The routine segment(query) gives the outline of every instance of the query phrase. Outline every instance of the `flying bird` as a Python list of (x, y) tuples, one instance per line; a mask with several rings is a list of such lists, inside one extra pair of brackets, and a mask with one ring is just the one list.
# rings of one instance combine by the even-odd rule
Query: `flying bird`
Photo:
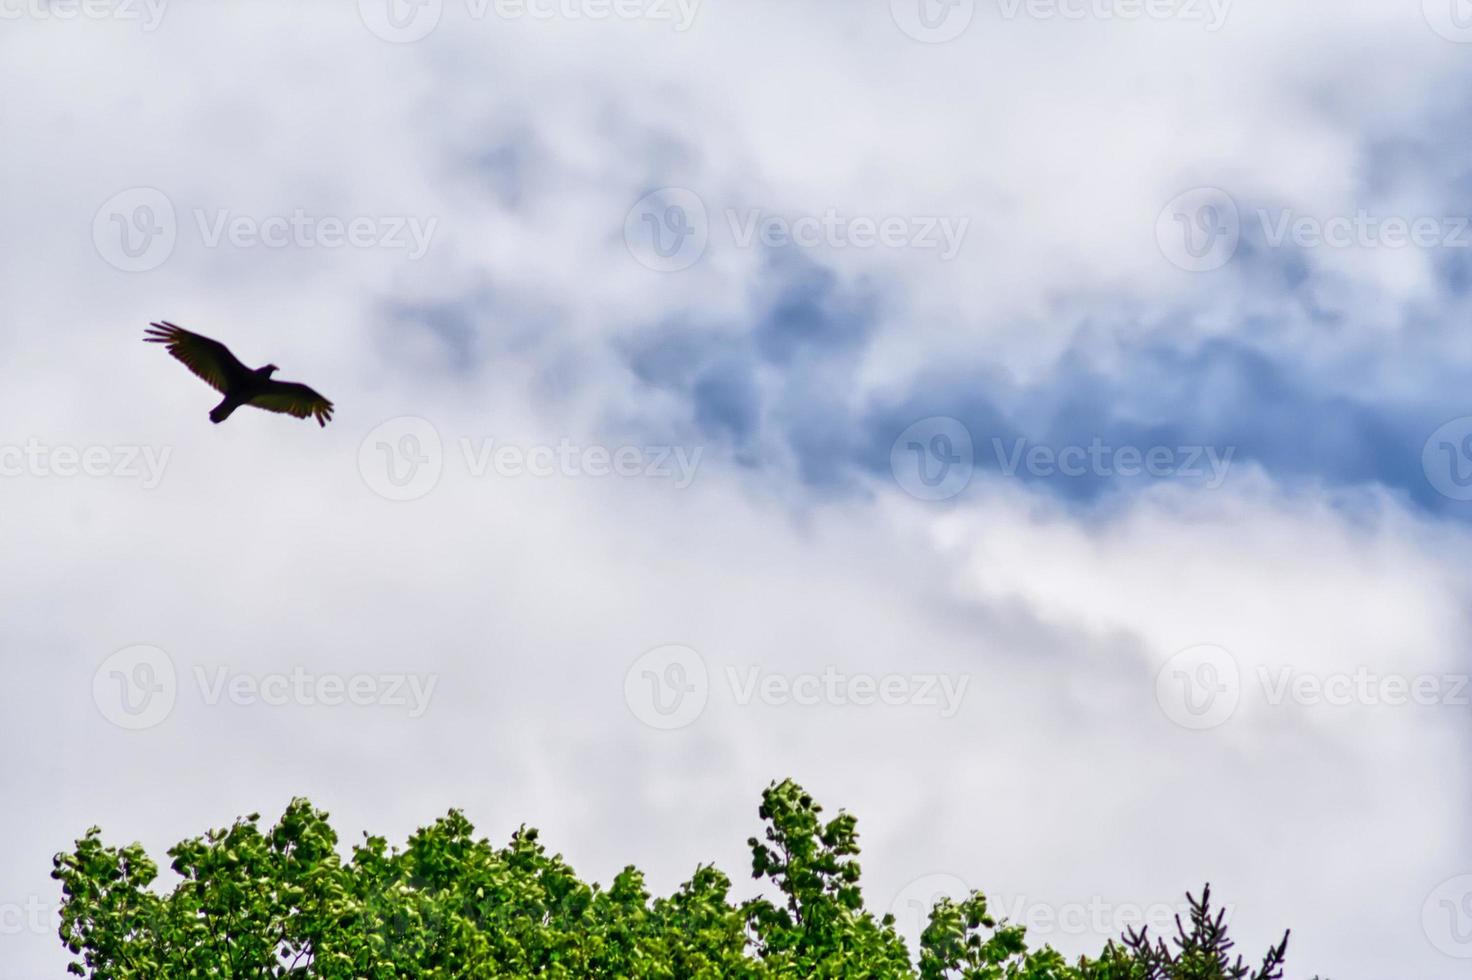
[(221, 343), (164, 321), (150, 324), (144, 341), (165, 344), (170, 354), (184, 364), (195, 374), (224, 395), (224, 399), (208, 415), (213, 424), (223, 422), (240, 406), (247, 405), (304, 419), (313, 416), (323, 428), (332, 417), (333, 405), (324, 396), (304, 384), (272, 380), (271, 375), (280, 369), (275, 365), (269, 364), (253, 370), (246, 367)]

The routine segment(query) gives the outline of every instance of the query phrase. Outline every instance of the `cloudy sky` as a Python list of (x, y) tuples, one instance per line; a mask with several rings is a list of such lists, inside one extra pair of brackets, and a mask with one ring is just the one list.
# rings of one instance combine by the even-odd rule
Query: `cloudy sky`
[[(152, 850), (304, 794), (329, 811), (345, 841), (366, 829), (398, 840), (455, 805), (497, 842), (525, 821), (595, 881), (634, 862), (664, 891), (714, 859), (745, 894), (760, 789), (787, 775), (860, 819), (868, 902), (914, 932), (915, 907), (942, 892), (981, 887), (1039, 941), (1079, 954), (1211, 881), (1250, 956), (1291, 925), (1290, 976), (1364, 980), (1464, 977), (1472, 954), (1472, 657), (1468, 651), (1472, 495), (1472, 139), (1466, 130), (1472, 13), (1460, 0), (1347, 0), (1330, 6), (1245, 0), (331, 0), (303, 4), (0, 0), (0, 664), (0, 791), (0, 977), (62, 976), (49, 858), (90, 827)], [(226, 341), (245, 361), (315, 385), (338, 404), (328, 428), (247, 409), (213, 427), (214, 393), (140, 336), (161, 317)]]

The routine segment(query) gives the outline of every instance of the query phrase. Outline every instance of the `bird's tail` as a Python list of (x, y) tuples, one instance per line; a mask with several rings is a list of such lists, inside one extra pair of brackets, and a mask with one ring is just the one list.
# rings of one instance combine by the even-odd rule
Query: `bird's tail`
[(209, 417), (212, 422), (216, 424), (222, 422), (228, 418), (239, 405), (228, 398), (224, 400), (209, 413)]

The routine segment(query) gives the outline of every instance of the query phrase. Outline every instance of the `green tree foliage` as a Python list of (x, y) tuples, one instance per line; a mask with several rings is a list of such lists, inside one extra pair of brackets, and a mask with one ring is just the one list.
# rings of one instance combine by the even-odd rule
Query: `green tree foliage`
[(1099, 955), (1072, 963), (1047, 946), (1030, 949), (1023, 927), (994, 919), (981, 892), (935, 904), (913, 960), (889, 915), (877, 918), (862, 905), (856, 819), (844, 812), (825, 822), (820, 805), (791, 780), (767, 788), (760, 807), (764, 837), (751, 839), (752, 871), (769, 895), (733, 904), (730, 879), (714, 867), (702, 865), (673, 896), (653, 898), (636, 868), (624, 868), (607, 887), (583, 882), (558, 854), (549, 855), (533, 829), (522, 827), (500, 850), (473, 835), (473, 826), (457, 810), (414, 834), (402, 851), (368, 835), (344, 860), (326, 814), (296, 799), (275, 826), (261, 831), (257, 814), (173, 847), (171, 868), (182, 880), (167, 895), (153, 889), (159, 867), (137, 846), (109, 848), (94, 827), (53, 865), (64, 894), (59, 935), (75, 958), (69, 971), (98, 980), (154, 980), (158, 978), (493, 978), (784, 978), (851, 977), (989, 980), (1278, 980), (1288, 936), (1251, 973), (1239, 958), (1231, 962), (1223, 915), (1211, 915), (1209, 890), (1191, 904), (1190, 925), (1178, 921), (1174, 947), (1132, 931)]

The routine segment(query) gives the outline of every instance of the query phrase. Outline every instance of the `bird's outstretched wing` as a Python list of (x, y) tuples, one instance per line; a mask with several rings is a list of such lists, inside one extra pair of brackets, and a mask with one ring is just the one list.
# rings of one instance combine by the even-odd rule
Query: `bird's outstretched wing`
[(192, 372), (222, 393), (250, 372), (225, 346), (219, 342), (164, 321), (159, 323), (151, 323), (144, 341), (165, 344), (170, 354), (187, 366)]
[(318, 392), (306, 385), (298, 383), (270, 381), (261, 393), (250, 399), (247, 404), (273, 412), (289, 414), (297, 418), (314, 417), (323, 428), (332, 417), (333, 404)]

